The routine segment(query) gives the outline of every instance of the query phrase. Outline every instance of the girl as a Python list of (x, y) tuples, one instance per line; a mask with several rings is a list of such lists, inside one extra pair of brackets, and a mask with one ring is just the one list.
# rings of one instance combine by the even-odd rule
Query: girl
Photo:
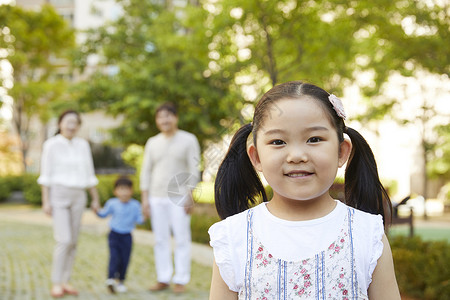
[[(390, 201), (379, 180), (375, 161), (371, 149), (360, 134), (344, 124), (345, 114), (341, 101), (335, 96), (313, 85), (296, 81), (277, 85), (265, 94), (255, 108), (254, 121), (240, 128), (233, 138), (228, 152), (219, 169), (215, 184), (216, 206), (222, 221), (213, 225), (209, 231), (215, 258), (210, 295), (211, 299), (400, 299), (389, 244), (384, 234), (383, 219), (390, 216)], [(348, 161), (345, 177), (345, 204), (332, 198), (328, 192), (337, 174), (337, 169)], [(261, 172), (273, 190), (273, 197), (268, 203), (265, 191), (256, 171)], [(260, 196), (264, 202), (250, 209)], [(251, 132), (253, 136), (253, 143), (246, 143)]]
[(76, 136), (81, 124), (81, 119), (79, 113), (73, 110), (68, 110), (61, 114), (58, 121), (58, 133), (44, 142), (41, 160), (41, 170), (38, 182), (42, 188), (42, 207), (45, 213), (52, 216), (54, 221), (53, 227), (56, 244), (53, 255), (51, 296), (55, 298), (61, 298), (66, 294), (78, 296), (78, 292), (69, 282), (75, 257), (76, 249), (82, 214), (86, 206), (87, 198), (86, 189), (89, 190), (92, 200), (92, 207), (97, 210), (99, 206), (99, 198), (96, 186), (98, 182), (94, 172), (94, 167), (90, 147), (87, 141)]

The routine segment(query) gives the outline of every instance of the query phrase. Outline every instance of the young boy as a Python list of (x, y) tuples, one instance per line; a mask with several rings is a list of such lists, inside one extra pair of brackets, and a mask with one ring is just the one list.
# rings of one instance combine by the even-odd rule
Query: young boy
[[(132, 237), (131, 233), (136, 224), (142, 224), (144, 220), (141, 209), (140, 202), (132, 198), (133, 190), (132, 181), (126, 177), (119, 177), (114, 184), (114, 195), (117, 197), (109, 199), (105, 204), (104, 208), (97, 212), (98, 216), (104, 218), (111, 214), (110, 226), (111, 230), (108, 236), (110, 255), (108, 273), (108, 277), (106, 284), (109, 290), (113, 293), (118, 292), (122, 293), (127, 291), (124, 281), (132, 249)], [(117, 278), (119, 282), (117, 283)]]

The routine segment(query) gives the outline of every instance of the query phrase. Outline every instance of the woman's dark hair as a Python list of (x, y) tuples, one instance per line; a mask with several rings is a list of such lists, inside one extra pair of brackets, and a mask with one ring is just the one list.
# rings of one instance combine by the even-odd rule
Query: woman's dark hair
[(218, 214), (222, 219), (243, 211), (254, 205), (259, 197), (268, 202), (264, 187), (248, 156), (246, 149), (249, 134), (253, 132), (253, 141), (256, 146), (257, 134), (267, 117), (275, 113), (282, 113), (276, 107), (275, 102), (281, 99), (298, 99), (303, 96), (309, 96), (317, 100), (327, 113), (331, 122), (336, 129), (339, 143), (344, 142), (344, 132), (348, 135), (352, 142), (352, 150), (347, 165), (345, 175), (345, 203), (353, 207), (370, 213), (381, 214), (384, 220), (390, 220), (392, 208), (388, 195), (379, 179), (376, 162), (371, 149), (367, 142), (356, 130), (346, 127), (343, 119), (337, 115), (329, 99), (330, 94), (317, 86), (299, 81), (291, 81), (276, 86), (263, 95), (255, 108), (253, 123), (242, 126), (233, 137), (228, 151), (219, 168), (215, 182), (215, 201)]
[(171, 102), (167, 102), (158, 106), (156, 110), (155, 115), (159, 113), (161, 111), (165, 110), (171, 113), (176, 116), (177, 116), (177, 108), (175, 104)]
[(80, 114), (77, 111), (73, 110), (67, 110), (65, 111), (59, 115), (58, 122), (58, 129), (55, 135), (60, 134), (60, 129), (59, 127), (62, 121), (66, 115), (71, 114), (75, 114), (77, 118), (79, 125), (82, 123)]
[(114, 188), (116, 188), (120, 186), (125, 186), (131, 188), (132, 188), (133, 184), (132, 180), (129, 178), (125, 176), (121, 176), (116, 180), (114, 184)]

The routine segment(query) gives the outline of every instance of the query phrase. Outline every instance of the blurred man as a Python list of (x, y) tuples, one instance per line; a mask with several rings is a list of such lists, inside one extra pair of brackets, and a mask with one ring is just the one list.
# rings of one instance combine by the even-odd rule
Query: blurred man
[[(142, 208), (144, 216), (150, 216), (152, 229), (155, 239), (154, 253), (157, 278), (157, 283), (149, 289), (153, 291), (160, 291), (169, 288), (171, 282), (175, 283), (172, 291), (176, 293), (184, 293), (186, 284), (190, 281), (191, 257), (191, 240), (190, 217), (193, 203), (192, 192), (199, 180), (200, 147), (197, 139), (194, 135), (178, 128), (178, 117), (176, 107), (169, 102), (157, 107), (155, 121), (160, 133), (148, 139), (145, 146), (144, 157), (140, 178)], [(175, 272), (173, 272), (171, 241), (171, 231), (175, 240), (174, 259)]]

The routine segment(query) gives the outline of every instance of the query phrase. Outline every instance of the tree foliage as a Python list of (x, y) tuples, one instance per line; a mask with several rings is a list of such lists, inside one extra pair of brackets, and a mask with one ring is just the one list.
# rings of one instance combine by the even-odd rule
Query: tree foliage
[[(80, 58), (93, 53), (102, 54), (101, 69), (78, 88), (77, 96), (85, 107), (92, 109), (101, 108), (112, 114), (125, 116), (123, 123), (116, 131), (116, 137), (124, 144), (136, 143), (144, 144), (148, 137), (157, 133), (154, 121), (154, 112), (156, 107), (163, 102), (170, 101), (176, 103), (179, 108), (179, 127), (195, 133), (201, 142), (219, 137), (229, 119), (235, 119), (241, 107), (238, 94), (233, 90), (233, 78), (222, 71), (211, 71), (208, 46), (213, 36), (208, 36), (202, 20), (206, 19), (206, 12), (201, 7), (191, 6), (181, 9), (176, 8), (169, 10), (153, 1), (129, 0), (131, 1), (119, 1), (123, 6), (124, 14), (113, 23), (87, 33), (89, 37), (82, 50)], [(79, 66), (83, 66), (83, 60), (79, 59)]]
[(65, 81), (55, 77), (57, 68), (68, 64), (64, 59), (68, 55), (75, 45), (74, 40), (74, 32), (50, 5), (44, 5), (40, 11), (29, 11), (16, 6), (0, 5), (0, 49), (2, 49), (3, 58), (8, 60), (13, 69), (13, 87), (8, 90), (8, 94), (14, 99), (13, 106), (13, 123), (21, 139), (21, 148), (25, 164), (31, 132), (30, 123), (32, 117), (38, 117), (45, 122), (49, 116), (49, 103), (62, 97), (66, 85)]
[[(221, 126), (226, 126), (241, 113), (239, 119), (242, 123), (247, 118), (239, 110), (247, 103), (251, 104), (265, 91), (277, 83), (292, 80), (305, 80), (319, 85), (331, 92), (340, 93), (347, 84), (359, 83), (365, 95), (371, 99), (383, 92), (383, 85), (395, 71), (409, 77), (418, 68), (441, 74), (449, 73), (449, 52), (445, 51), (449, 25), (448, 6), (442, 2), (410, 0), (350, 1), (335, 0), (299, 1), (289, 0), (199, 1), (200, 5), (167, 8), (156, 1), (118, 0), (125, 7), (123, 16), (111, 24), (90, 32), (88, 41), (82, 48), (80, 59), (95, 52), (105, 59), (100, 63), (106, 67), (77, 90), (79, 99), (89, 108), (103, 108), (115, 115), (123, 114), (126, 120), (117, 132), (124, 143), (142, 143), (156, 131), (152, 111), (162, 101), (174, 101), (180, 105), (181, 126), (196, 133), (204, 141), (225, 132)], [(374, 105), (369, 105), (367, 119), (380, 118), (393, 109), (396, 98), (389, 101), (373, 101)], [(369, 80), (363, 83), (360, 79), (362, 72), (370, 74)], [(82, 68), (85, 60), (81, 59), (76, 62)]]
[(270, 78), (269, 86), (289, 80), (304, 79), (311, 81), (332, 91), (342, 89), (343, 85), (353, 81), (358, 81), (361, 72), (368, 71), (372, 74), (371, 81), (360, 83), (366, 96), (379, 95), (383, 85), (395, 70), (409, 76), (417, 66), (434, 73), (448, 74), (450, 69), (449, 64), (450, 53), (446, 50), (449, 38), (449, 5), (441, 1), (400, 0), (360, 1), (342, 1), (336, 0), (302, 1), (283, 0), (279, 1), (266, 1), (250, 0), (246, 1), (230, 0), (210, 7), (213, 18), (216, 51), (223, 54), (219, 57), (222, 63), (236, 63), (248, 73), (255, 74), (256, 83), (263, 76)]
[(448, 124), (436, 126), (434, 129), (438, 137), (438, 142), (434, 146), (431, 151), (433, 156), (428, 166), (428, 172), (432, 178), (442, 178), (446, 180), (450, 180), (450, 125)]
[[(355, 58), (358, 49), (352, 34), (359, 28), (352, 16), (353, 12), (347, 10), (348, 4), (337, 1), (266, 1), (250, 0), (246, 1), (230, 0), (210, 7), (212, 28), (215, 36), (213, 46), (218, 55), (218, 63), (223, 65), (234, 64), (240, 74), (252, 76), (251, 84), (259, 84), (263, 91), (278, 83), (293, 80), (304, 80), (312, 82), (324, 87), (329, 90), (340, 90), (352, 75), (355, 64)], [(266, 77), (268, 81), (261, 82)]]
[(357, 37), (361, 37), (361, 55), (370, 55), (360, 64), (361, 70), (373, 70), (373, 81), (366, 86), (366, 95), (372, 95), (379, 94), (381, 86), (385, 83), (393, 72), (398, 72), (405, 76), (411, 76), (417, 68), (427, 70), (432, 73), (449, 74), (450, 68), (448, 63), (450, 58), (448, 51), (443, 51), (446, 47), (449, 36), (448, 30), (450, 23), (448, 15), (450, 11), (449, 4), (441, 1), (399, 0), (390, 1), (383, 0), (379, 1), (357, 1), (355, 9), (358, 13), (357, 18), (362, 27)]

